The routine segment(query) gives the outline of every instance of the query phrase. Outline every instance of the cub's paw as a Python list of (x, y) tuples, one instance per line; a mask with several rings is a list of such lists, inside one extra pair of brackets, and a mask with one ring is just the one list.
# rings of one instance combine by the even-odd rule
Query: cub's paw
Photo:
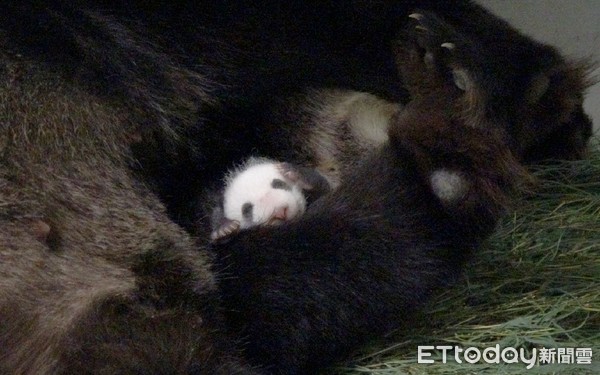
[(239, 232), (240, 230), (240, 222), (236, 220), (232, 220), (224, 218), (218, 227), (212, 231), (211, 236), (211, 242), (223, 242), (227, 240), (231, 236)]

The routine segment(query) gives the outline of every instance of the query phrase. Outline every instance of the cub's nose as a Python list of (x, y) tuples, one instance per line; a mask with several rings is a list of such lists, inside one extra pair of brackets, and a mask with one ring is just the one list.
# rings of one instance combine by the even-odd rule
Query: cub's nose
[(283, 206), (275, 208), (269, 219), (269, 223), (273, 224), (278, 222), (285, 221), (287, 220), (288, 216), (289, 206)]
[(288, 215), (288, 208), (289, 208), (286, 204), (286, 206), (277, 207), (273, 212), (271, 216), (271, 220), (279, 220), (284, 221), (287, 219)]

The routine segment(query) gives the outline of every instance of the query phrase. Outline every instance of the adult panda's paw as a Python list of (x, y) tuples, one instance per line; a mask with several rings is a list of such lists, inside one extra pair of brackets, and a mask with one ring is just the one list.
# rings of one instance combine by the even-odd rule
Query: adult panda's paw
[(395, 52), (398, 66), (404, 83), (413, 98), (428, 96), (435, 92), (442, 90), (454, 90), (456, 94), (465, 98), (477, 97), (478, 91), (476, 86), (479, 69), (477, 52), (481, 50), (477, 42), (470, 39), (467, 34), (462, 33), (441, 18), (430, 12), (416, 11), (409, 15), (409, 21), (399, 37)]
[(512, 153), (502, 132), (492, 127), (480, 127), (472, 126), (469, 121), (456, 114), (450, 93), (441, 92), (436, 95), (425, 98), (416, 99), (409, 103), (401, 113), (393, 119), (389, 132), (390, 144), (403, 159), (411, 163), (417, 176), (436, 201), (456, 220), (474, 223), (485, 216), (488, 222), (494, 222), (512, 203), (513, 199), (531, 178)]
[(418, 49), (425, 67), (430, 70), (436, 72), (448, 83), (452, 83), (457, 88), (463, 91), (467, 91), (472, 86), (473, 80), (466, 63), (471, 55), (470, 50), (470, 42), (462, 35), (451, 26), (438, 17), (431, 13), (418, 11), (409, 15), (412, 21), (409, 24), (409, 33)]

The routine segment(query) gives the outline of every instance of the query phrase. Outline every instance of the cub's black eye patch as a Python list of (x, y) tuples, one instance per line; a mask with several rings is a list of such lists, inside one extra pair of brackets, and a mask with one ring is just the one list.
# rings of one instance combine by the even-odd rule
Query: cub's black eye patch
[(253, 213), (253, 204), (248, 202), (249, 203), (245, 203), (242, 207), (242, 214), (244, 218), (248, 219), (252, 219)]
[(291, 188), (287, 183), (282, 180), (278, 179), (273, 179), (271, 185), (273, 189), (291, 190)]

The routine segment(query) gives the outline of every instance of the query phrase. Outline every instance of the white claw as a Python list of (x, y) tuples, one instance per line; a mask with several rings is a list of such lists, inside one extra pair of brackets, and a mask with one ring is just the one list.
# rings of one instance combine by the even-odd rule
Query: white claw
[(446, 42), (447, 43), (443, 43), (442, 42), (441, 47), (446, 48), (450, 50), (452, 50), (456, 47), (454, 43)]
[(470, 88), (470, 78), (467, 72), (461, 69), (454, 69), (452, 72), (453, 77), (455, 85), (460, 89), (460, 90), (465, 91)]
[(420, 25), (418, 25), (414, 27), (416, 28), (416, 29), (425, 31), (429, 31), (429, 29), (427, 29), (427, 28)]
[(410, 18), (412, 18), (419, 21), (424, 17), (422, 14), (417, 13), (413, 13), (408, 16)]

